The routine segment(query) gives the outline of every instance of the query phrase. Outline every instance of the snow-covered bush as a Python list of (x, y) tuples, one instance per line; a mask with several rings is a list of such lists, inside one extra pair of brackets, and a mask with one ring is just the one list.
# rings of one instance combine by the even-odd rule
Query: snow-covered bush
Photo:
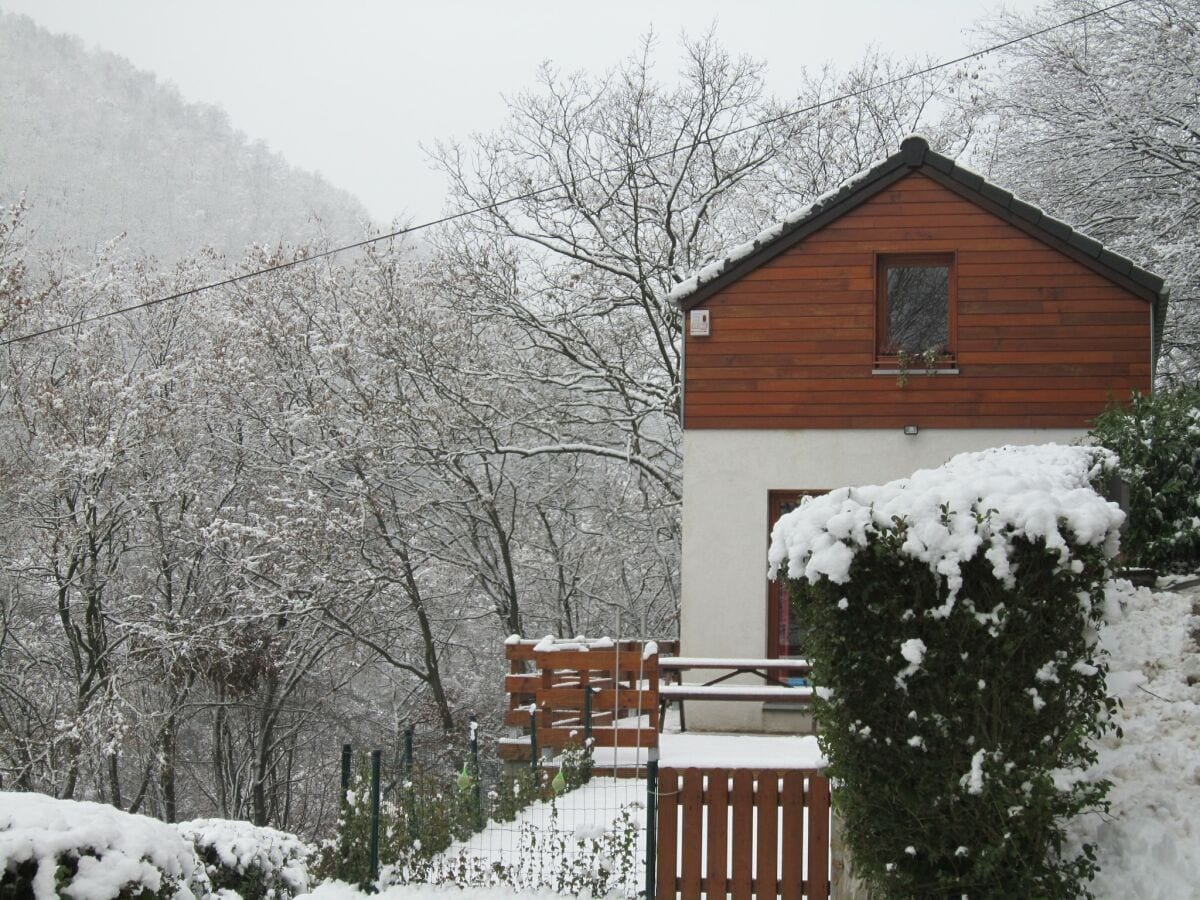
[(1200, 559), (1200, 389), (1188, 388), (1170, 391), (1162, 390), (1150, 396), (1135, 396), (1128, 408), (1111, 408), (1098, 418), (1091, 433), (1096, 442), (1118, 454), (1118, 472), (1130, 487), (1130, 514), (1122, 536), (1122, 551), (1127, 563), (1158, 568), (1194, 566)]
[(180, 823), (177, 827), (181, 834), (194, 845), (197, 854), (204, 864), (213, 889), (235, 890), (243, 900), (288, 900), (308, 890), (309, 883), (307, 866), (314, 849), (293, 835), (266, 827), (255, 826), (246, 822), (217, 819), (203, 819)]
[(154, 898), (158, 900), (200, 900), (209, 896), (209, 884), (191, 844), (171, 825), (144, 816), (129, 814), (103, 804), (62, 800), (34, 793), (0, 793), (0, 897), (45, 900), (62, 896), (76, 900), (111, 900), (115, 898)]
[(853, 865), (871, 886), (887, 897), (1075, 897), (1096, 871), (1091, 847), (1064, 853), (1064, 822), (1084, 809), (1102, 806), (1108, 783), (1073, 777), (1096, 759), (1091, 740), (1107, 727), (1104, 667), (1095, 648), (1108, 558), (1115, 554), (1122, 513), (1092, 488), (1115, 461), (1104, 449), (1052, 446), (1007, 448), (957, 456), (944, 466), (881, 486), (844, 488), (813, 499), (775, 523), (770, 554), (772, 570), (787, 573), (817, 687), (815, 710)]

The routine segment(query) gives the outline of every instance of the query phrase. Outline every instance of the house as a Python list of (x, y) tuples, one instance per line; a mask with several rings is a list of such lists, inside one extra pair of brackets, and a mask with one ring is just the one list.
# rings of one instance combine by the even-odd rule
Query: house
[[(681, 652), (690, 657), (785, 657), (801, 653), (783, 588), (765, 580), (769, 525), (803, 496), (844, 485), (884, 482), (941, 463), (956, 453), (1012, 443), (1072, 442), (1109, 403), (1149, 390), (1168, 297), (1161, 279), (931, 149), (922, 138), (910, 137), (896, 154), (679, 285), (671, 295), (685, 314), (684, 471)], [(688, 727), (734, 730), (788, 730), (795, 720), (770, 704), (714, 703), (689, 705)]]

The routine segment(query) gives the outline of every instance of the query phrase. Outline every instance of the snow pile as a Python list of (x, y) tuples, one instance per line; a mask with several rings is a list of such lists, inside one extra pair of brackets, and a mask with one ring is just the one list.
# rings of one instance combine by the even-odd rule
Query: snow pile
[(180, 833), (194, 844), (197, 853), (204, 862), (213, 887), (237, 889), (245, 880), (261, 887), (267, 900), (285, 900), (308, 890), (309, 884), (307, 865), (314, 849), (292, 834), (265, 827), (255, 826), (247, 822), (217, 819), (201, 819), (181, 823), (177, 826)]
[(534, 645), (534, 651), (540, 653), (558, 651), (574, 651), (607, 650), (614, 649), (615, 645), (612, 639), (607, 636), (593, 639), (589, 639), (583, 636), (579, 636), (573, 639), (568, 638), (564, 639), (557, 638), (553, 635), (547, 635)]
[(175, 900), (191, 900), (208, 896), (208, 883), (191, 844), (172, 826), (152, 818), (127, 813), (104, 804), (63, 800), (32, 793), (0, 793), (0, 872), (6, 877), (31, 878), (34, 900), (50, 900), (61, 895), (76, 900), (112, 900), (124, 891), (132, 893), (141, 888), (156, 894), (164, 888)]
[(1200, 592), (1155, 592), (1116, 580), (1107, 589), (1107, 625), (1101, 630), (1101, 644), (1110, 656), (1109, 690), (1124, 704), (1115, 716), (1124, 736), (1108, 735), (1100, 742), (1098, 763), (1086, 773), (1088, 779), (1110, 779), (1112, 808), (1108, 815), (1087, 814), (1069, 824), (1069, 833), (1076, 846), (1088, 841), (1097, 845), (1100, 874), (1090, 888), (1100, 900), (1131, 897), (1168, 900), (1196, 896), (1200, 878), (1200, 652), (1196, 636), (1200, 634)]
[(1014, 584), (1009, 562), (1013, 538), (1039, 539), (1059, 554), (1062, 565), (1071, 563), (1069, 544), (1103, 546), (1108, 557), (1118, 549), (1118, 528), (1125, 517), (1116, 504), (1103, 499), (1091, 487), (1101, 474), (1115, 466), (1115, 456), (1102, 448), (1050, 445), (1011, 446), (958, 455), (939, 468), (918, 471), (911, 476), (879, 486), (845, 487), (809, 500), (775, 522), (769, 554), (771, 578), (783, 570), (789, 578), (814, 581), (824, 576), (837, 585), (847, 582), (854, 555), (868, 544), (869, 536), (905, 523), (908, 529), (901, 551), (946, 578), (951, 603), (962, 585), (961, 565), (981, 552), (992, 565), (994, 575), (1007, 585)]

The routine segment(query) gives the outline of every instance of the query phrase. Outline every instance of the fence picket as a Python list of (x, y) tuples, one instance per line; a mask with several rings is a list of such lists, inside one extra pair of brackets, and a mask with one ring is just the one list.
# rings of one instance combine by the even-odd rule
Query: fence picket
[(661, 768), (659, 774), (658, 824), (657, 833), (657, 866), (656, 889), (658, 900), (673, 900), (676, 895), (677, 854), (678, 782), (678, 771), (673, 768)]
[(681, 875), (679, 888), (682, 900), (699, 900), (701, 893), (702, 840), (704, 815), (703, 798), (703, 776), (697, 768), (689, 768), (684, 772), (681, 795), (683, 809), (681, 842), (682, 846)]
[(732, 813), (732, 851), (730, 868), (732, 900), (750, 900), (752, 893), (753, 847), (753, 773), (748, 770), (733, 770)]
[(781, 797), (782, 817), (782, 838), (781, 842), (782, 870), (780, 889), (781, 900), (801, 900), (802, 893), (804, 838), (804, 774), (798, 771), (784, 771)]
[(708, 897), (726, 897), (728, 883), (727, 879), (728, 835), (728, 779), (726, 770), (714, 770), (709, 772), (706, 796), (707, 818), (707, 843), (705, 892)]
[[(829, 851), (829, 783), (825, 778), (818, 775), (812, 775), (809, 779), (807, 802), (810, 811), (808, 833), (808, 862), (807, 895), (810, 900), (825, 900), (829, 890), (829, 867), (828, 863)], [(826, 810), (823, 815), (814, 815), (812, 810)]]
[(777, 833), (778, 811), (778, 774), (773, 772), (759, 772), (756, 791), (756, 833), (757, 853), (755, 879), (755, 892), (759, 900), (775, 900), (777, 893), (777, 877), (778, 846)]

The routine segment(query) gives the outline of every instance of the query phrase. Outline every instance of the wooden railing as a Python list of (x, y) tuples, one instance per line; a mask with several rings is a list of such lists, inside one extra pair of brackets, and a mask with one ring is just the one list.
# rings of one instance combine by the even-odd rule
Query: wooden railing
[[(511, 669), (504, 682), (509, 699), (504, 721), (510, 726), (526, 730), (526, 737), (504, 739), (498, 748), (501, 758), (509, 760), (529, 760), (535, 749), (557, 751), (590, 738), (596, 747), (655, 747), (658, 743), (659, 695), (658, 653), (644, 641), (508, 641), (505, 652)], [(677, 641), (657, 642), (658, 651), (675, 652)], [(529, 734), (534, 714), (536, 712), (536, 734)]]

